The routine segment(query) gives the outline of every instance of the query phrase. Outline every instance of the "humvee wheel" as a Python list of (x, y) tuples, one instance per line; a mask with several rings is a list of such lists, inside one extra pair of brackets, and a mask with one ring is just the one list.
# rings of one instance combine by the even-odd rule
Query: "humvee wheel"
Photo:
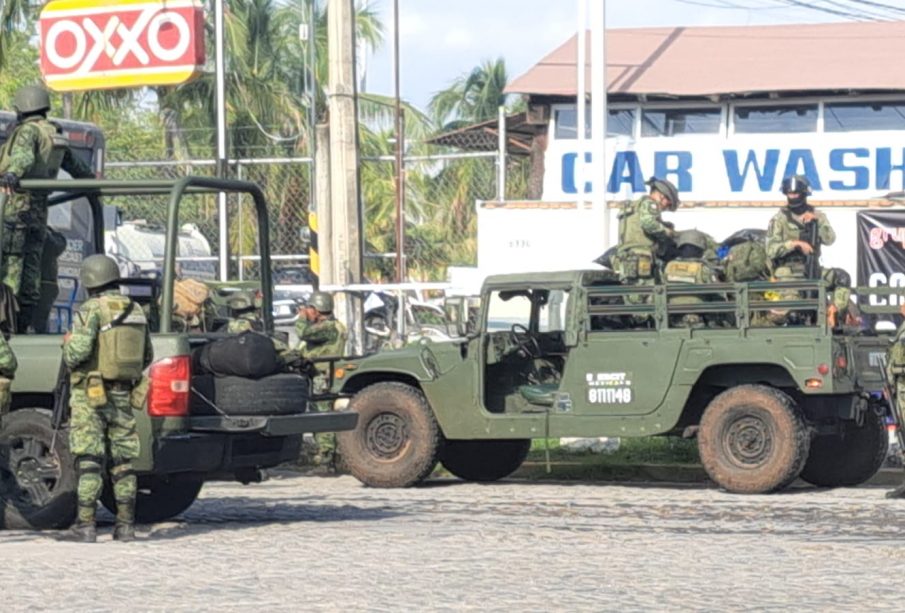
[(436, 466), (441, 437), (438, 424), (423, 394), (411, 386), (396, 382), (385, 382), (369, 386), (358, 392), (349, 403), (349, 409), (359, 414), (358, 424), (355, 430), (337, 433), (337, 451), (343, 463), (352, 475), (368, 486), (390, 488), (412, 486), (424, 480)]
[(808, 459), (800, 476), (804, 480), (816, 486), (826, 487), (855, 486), (869, 480), (879, 469), (885, 459), (888, 447), (888, 437), (883, 418), (874, 411), (867, 411), (864, 415), (864, 420), (860, 428), (855, 421), (842, 421), (842, 434), (815, 437), (811, 444)]
[(60, 430), (54, 443), (50, 412), (42, 409), (19, 409), (4, 416), (0, 440), (0, 529), (46, 529), (65, 528), (75, 520), (77, 479), (73, 458), (69, 450), (68, 430)]
[(519, 468), (526, 458), (531, 446), (531, 439), (516, 439), (514, 440), (445, 440), (441, 448), (439, 456), (441, 464), (454, 475), (467, 481), (490, 482), (504, 478)]
[(723, 392), (711, 401), (703, 414), (698, 435), (700, 457), (706, 471), (713, 481), (730, 492), (755, 494), (770, 492), (784, 488), (797, 478), (806, 462), (810, 444), (810, 434), (799, 409), (788, 395), (774, 388), (760, 385), (741, 385)]

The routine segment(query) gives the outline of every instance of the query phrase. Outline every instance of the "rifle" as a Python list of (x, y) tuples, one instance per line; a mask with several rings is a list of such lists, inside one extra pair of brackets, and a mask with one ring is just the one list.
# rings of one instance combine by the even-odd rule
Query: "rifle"
[(891, 413), (895, 428), (898, 444), (899, 442), (899, 455), (905, 464), (905, 432), (895, 399), (896, 395), (889, 378), (886, 368), (886, 359), (884, 355), (880, 360), (881, 364), (881, 374), (884, 390), (884, 395)]
[(813, 248), (812, 253), (806, 256), (805, 270), (807, 279), (817, 280), (821, 278), (820, 263), (819, 263), (821, 243), (820, 245), (818, 222), (815, 220), (806, 223), (801, 235), (801, 239), (810, 244)]
[(50, 449), (50, 455), (53, 456), (55, 444), (58, 433), (67, 414), (70, 392), (70, 374), (69, 369), (64, 360), (61, 359), (56, 386), (54, 390), (54, 399), (52, 416), (51, 421), (53, 432)]

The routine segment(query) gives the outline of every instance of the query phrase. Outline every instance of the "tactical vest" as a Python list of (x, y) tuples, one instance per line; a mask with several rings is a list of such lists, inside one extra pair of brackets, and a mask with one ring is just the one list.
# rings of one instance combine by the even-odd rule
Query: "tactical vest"
[(709, 280), (706, 276), (706, 268), (702, 261), (696, 260), (689, 260), (677, 259), (669, 262), (664, 271), (664, 278), (669, 283), (684, 283), (697, 284), (709, 282)]
[(127, 297), (111, 295), (98, 297), (100, 312), (100, 327), (98, 333), (97, 364), (97, 369), (105, 381), (135, 381), (141, 378), (144, 367), (147, 321), (141, 308)]
[(21, 178), (28, 179), (51, 179), (56, 178), (61, 166), (68, 147), (68, 140), (60, 133), (55, 125), (45, 119), (41, 118), (24, 123), (15, 129), (11, 137), (0, 149), (0, 173), (5, 172), (8, 166), (10, 154), (17, 137), (24, 126), (31, 126), (38, 129), (39, 137), (34, 156), (34, 161), (28, 172)]
[(335, 319), (331, 319), (317, 324), (312, 324), (312, 327), (324, 325), (333, 325), (337, 331), (337, 337), (335, 341), (306, 349), (304, 353), (307, 358), (342, 356), (344, 352), (347, 334), (347, 330), (343, 324)]
[(739, 282), (766, 279), (769, 275), (769, 265), (765, 245), (760, 241), (745, 241), (731, 247), (727, 256), (725, 271), (727, 279), (732, 282)]
[(645, 234), (641, 226), (640, 210), (643, 203), (647, 200), (651, 200), (648, 195), (643, 197), (624, 206), (618, 215), (619, 227), (619, 252), (636, 249), (652, 252), (656, 243)]

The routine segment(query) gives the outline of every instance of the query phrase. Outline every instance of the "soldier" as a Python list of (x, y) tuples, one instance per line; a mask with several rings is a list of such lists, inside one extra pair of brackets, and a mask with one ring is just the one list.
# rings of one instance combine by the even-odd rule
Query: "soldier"
[(619, 242), (617, 256), (619, 264), (619, 273), (623, 283), (645, 285), (654, 285), (657, 274), (657, 254), (662, 251), (676, 235), (676, 231), (662, 220), (661, 215), (663, 210), (675, 211), (679, 203), (678, 189), (670, 182), (653, 177), (647, 183), (650, 187), (650, 193), (624, 207), (619, 214)]
[(263, 328), (258, 314), (258, 310), (261, 306), (261, 300), (259, 296), (251, 292), (241, 291), (232, 295), (227, 302), (230, 312), (231, 318), (227, 326), (227, 332), (231, 334), (236, 334), (250, 330), (261, 332)]
[(333, 317), (334, 300), (330, 294), (318, 291), (313, 293), (309, 299), (305, 314), (308, 323), (301, 328), (299, 350), (302, 356), (309, 359), (321, 357), (341, 356), (344, 352), (347, 333), (344, 325)]
[(43, 334), (48, 332), (48, 321), (53, 305), (59, 295), (58, 276), (58, 260), (67, 247), (67, 242), (65, 236), (48, 226), (41, 259), (40, 294), (39, 301), (33, 312), (31, 325), (35, 333)]
[(3, 270), (3, 281), (16, 293), (20, 308), (18, 331), (26, 331), (31, 324), (32, 312), (40, 299), (41, 260), (47, 224), (47, 193), (13, 194), (21, 179), (55, 179), (60, 167), (76, 178), (94, 177), (92, 170), (71, 152), (67, 142), (56, 125), (47, 120), (46, 116), (50, 106), (49, 94), (43, 87), (34, 85), (21, 88), (15, 95), (13, 104), (18, 116), (19, 123), (0, 151), (0, 188), (5, 194), (14, 196), (6, 203), (4, 219)]
[[(886, 355), (886, 375), (894, 397), (890, 399), (894, 404), (898, 414), (897, 419), (899, 429), (903, 425), (905, 417), (905, 320), (898, 328)], [(905, 498), (905, 483), (886, 494), (886, 498)], [(900, 314), (905, 316), (905, 302), (900, 306)], [(905, 454), (905, 450), (900, 450), (900, 454)]]
[[(709, 259), (704, 256), (711, 247), (714, 240), (698, 230), (687, 230), (678, 233), (676, 240), (678, 256), (666, 264), (663, 275), (667, 284), (699, 284), (716, 283), (720, 281), (718, 272), (711, 264)], [(684, 314), (671, 317), (671, 324), (686, 327), (702, 327), (705, 323), (705, 319), (699, 314)], [(678, 295), (669, 298), (669, 304), (698, 304), (715, 297), (695, 295)]]
[(10, 387), (18, 366), (16, 358), (8, 342), (10, 337), (14, 330), (17, 310), (18, 310), (15, 297), (11, 290), (5, 284), (0, 284), (0, 334), (0, 373), (0, 427), (2, 427), (2, 418), (10, 409), (12, 397)]
[(78, 521), (67, 538), (84, 542), (96, 542), (95, 514), (97, 501), (103, 485), (102, 473), (107, 464), (106, 450), (109, 444), (111, 465), (110, 474), (117, 509), (114, 539), (124, 541), (134, 540), (134, 513), (137, 485), (131, 462), (140, 453), (133, 410), (132, 392), (153, 357), (147, 322), (142, 309), (118, 290), (119, 269), (115, 261), (106, 255), (92, 255), (84, 260), (80, 274), (82, 285), (88, 290), (89, 298), (80, 308), (73, 320), (72, 330), (64, 336), (63, 359), (71, 370), (70, 427), (70, 447), (78, 468)]
[[(819, 250), (822, 245), (832, 245), (835, 241), (836, 235), (824, 213), (816, 210), (806, 201), (811, 192), (809, 180), (803, 175), (793, 175), (782, 180), (781, 192), (787, 197), (787, 206), (781, 210), (771, 219), (766, 236), (766, 246), (767, 256), (773, 261), (773, 278), (778, 281), (804, 280), (807, 276), (807, 261), (809, 256), (819, 257)], [(817, 223), (818, 244), (813, 244), (807, 241), (805, 235), (809, 223)], [(795, 299), (799, 297), (798, 291), (779, 292), (781, 299)], [(785, 313), (776, 310), (773, 317), (774, 323), (779, 323), (785, 319)]]

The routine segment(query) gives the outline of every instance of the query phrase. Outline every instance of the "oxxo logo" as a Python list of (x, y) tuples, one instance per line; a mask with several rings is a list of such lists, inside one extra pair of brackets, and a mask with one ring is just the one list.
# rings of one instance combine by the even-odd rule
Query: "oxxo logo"
[(182, 83), (197, 75), (204, 62), (203, 13), (201, 6), (194, 0), (173, 0), (150, 2), (131, 0), (98, 1), (75, 0), (54, 0), (43, 8), (39, 24), (41, 43), (41, 68), (48, 85), (57, 91)]

